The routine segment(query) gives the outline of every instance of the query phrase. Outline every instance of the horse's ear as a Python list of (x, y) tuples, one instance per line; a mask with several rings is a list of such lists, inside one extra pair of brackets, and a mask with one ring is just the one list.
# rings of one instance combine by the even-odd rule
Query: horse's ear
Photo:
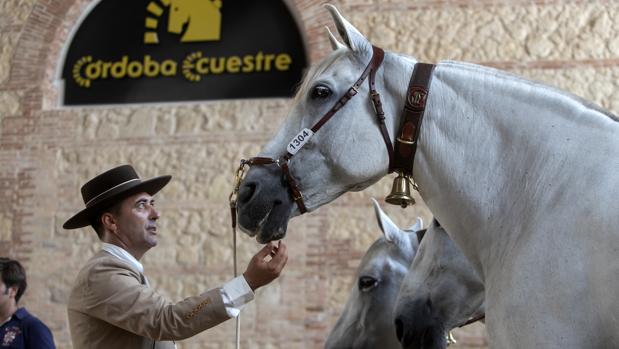
[(423, 220), (421, 217), (417, 217), (416, 221), (411, 227), (407, 229), (407, 231), (416, 232), (422, 229), (423, 225)]
[(346, 48), (346, 46), (339, 42), (337, 39), (330, 30), (329, 27), (325, 26), (326, 31), (327, 30), (329, 38), (332, 48), (334, 51), (342, 48)]
[(405, 230), (406, 233), (411, 234), (408, 236), (416, 238), (412, 238), (413, 248), (416, 251), (417, 248), (421, 242), (421, 239), (425, 233), (425, 231), (423, 228), (423, 220), (419, 215), (416, 219), (416, 221), (412, 226)]
[(324, 5), (330, 13), (334, 21), (339, 34), (343, 40), (345, 45), (353, 51), (357, 51), (365, 46), (368, 46), (369, 44), (368, 40), (351, 24), (340, 14), (336, 7), (330, 4), (326, 4)]
[(401, 238), (402, 232), (397, 226), (384, 212), (377, 201), (373, 197), (372, 199), (375, 211), (376, 218), (378, 222), (379, 227), (383, 233), (387, 241), (392, 242), (398, 242)]

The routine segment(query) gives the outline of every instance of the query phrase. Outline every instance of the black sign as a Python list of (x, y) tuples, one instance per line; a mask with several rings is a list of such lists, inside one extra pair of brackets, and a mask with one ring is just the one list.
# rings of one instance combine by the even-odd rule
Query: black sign
[(306, 51), (301, 33), (293, 16), (283, 0), (262, 0), (258, 1), (234, 0), (101, 0), (84, 19), (74, 36), (67, 52), (62, 72), (65, 105), (107, 104), (247, 98), (290, 97), (301, 80), (307, 61)]

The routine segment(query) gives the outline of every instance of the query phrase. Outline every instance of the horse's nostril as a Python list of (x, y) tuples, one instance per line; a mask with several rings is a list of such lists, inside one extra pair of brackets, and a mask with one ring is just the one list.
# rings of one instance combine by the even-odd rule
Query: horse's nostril
[(429, 297), (426, 301), (426, 306), (427, 310), (431, 312), (432, 306), (432, 302), (430, 298)]
[(403, 334), (403, 322), (399, 319), (401, 318), (396, 318), (395, 323), (396, 332), (396, 336), (399, 342), (402, 342)]
[(249, 202), (254, 195), (256, 191), (257, 185), (253, 182), (249, 182), (251, 183), (246, 183), (242, 185), (240, 189), (239, 188), (238, 201), (241, 203), (245, 203)]

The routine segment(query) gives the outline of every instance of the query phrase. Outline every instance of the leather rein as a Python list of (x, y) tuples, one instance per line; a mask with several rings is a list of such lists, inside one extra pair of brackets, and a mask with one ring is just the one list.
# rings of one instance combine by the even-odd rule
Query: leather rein
[(282, 170), (283, 176), (288, 185), (292, 199), (295, 201), (301, 214), (307, 212), (302, 193), (296, 181), (290, 171), (289, 162), (299, 149), (350, 100), (357, 94), (365, 79), (369, 77), (369, 97), (372, 102), (381, 134), (385, 143), (389, 158), (389, 173), (396, 171), (411, 175), (421, 123), (423, 117), (434, 65), (422, 63), (416, 63), (408, 88), (401, 126), (393, 146), (385, 122), (385, 117), (380, 96), (375, 85), (375, 76), (384, 59), (384, 52), (380, 47), (372, 46), (373, 52), (372, 58), (359, 78), (310, 129), (305, 128), (295, 136), (288, 146), (286, 154), (277, 159), (266, 157), (253, 157), (247, 160), (243, 159), (237, 172), (237, 177), (243, 175), (245, 166), (277, 164)]

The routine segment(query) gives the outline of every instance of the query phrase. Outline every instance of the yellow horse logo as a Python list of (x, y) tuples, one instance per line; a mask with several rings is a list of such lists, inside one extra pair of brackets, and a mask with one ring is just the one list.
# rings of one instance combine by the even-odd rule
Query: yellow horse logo
[[(222, 0), (160, 0), (164, 5), (169, 8), (168, 32), (180, 35), (184, 27), (187, 27), (181, 39), (181, 42), (190, 42), (215, 41), (220, 39), (221, 29), (221, 14), (220, 9), (222, 5)], [(155, 44), (159, 42), (156, 30), (158, 26), (158, 18), (147, 17), (145, 25), (147, 29), (145, 33), (144, 40), (145, 44)], [(155, 1), (151, 1), (147, 7), (147, 11), (154, 16), (159, 17), (163, 14), (164, 9)]]

